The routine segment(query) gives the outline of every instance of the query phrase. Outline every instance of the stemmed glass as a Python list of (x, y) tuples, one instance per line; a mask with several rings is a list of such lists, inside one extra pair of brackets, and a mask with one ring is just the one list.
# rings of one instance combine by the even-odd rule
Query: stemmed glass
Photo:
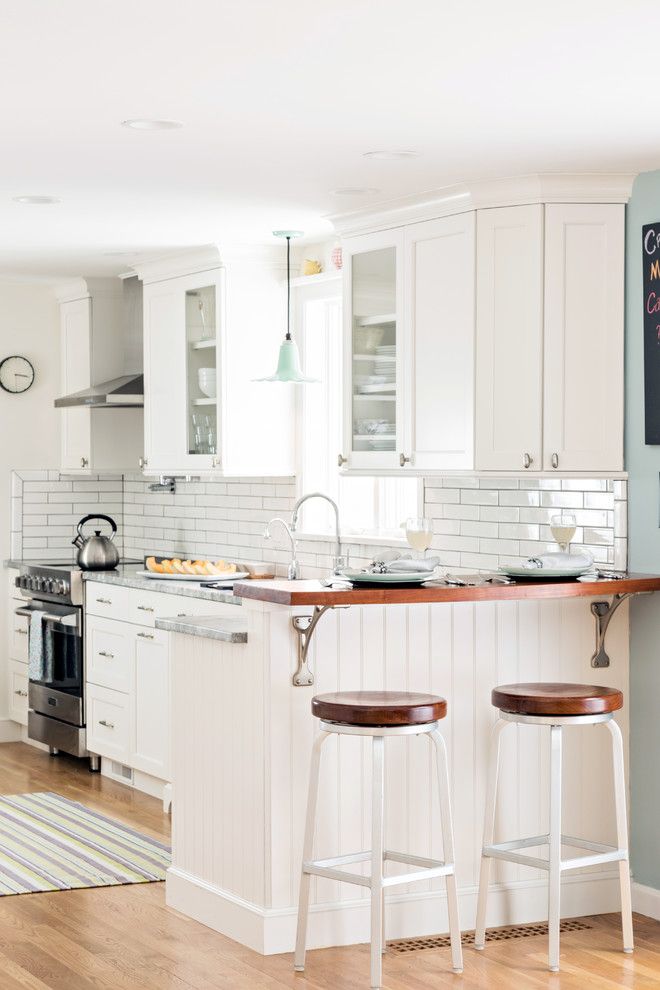
[(574, 513), (570, 512), (564, 512), (551, 516), (551, 531), (553, 539), (559, 544), (560, 550), (570, 553), (570, 543), (575, 535), (576, 529), (576, 518)]
[(423, 559), (426, 551), (431, 545), (433, 534), (432, 520), (422, 517), (411, 517), (406, 520), (405, 530), (407, 540), (412, 549), (420, 554), (420, 559)]

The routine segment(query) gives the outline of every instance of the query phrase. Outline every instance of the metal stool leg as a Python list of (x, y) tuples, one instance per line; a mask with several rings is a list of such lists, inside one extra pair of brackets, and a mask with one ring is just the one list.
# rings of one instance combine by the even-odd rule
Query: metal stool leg
[[(621, 731), (617, 723), (612, 719), (606, 723), (611, 733), (614, 777), (614, 790), (617, 830), (617, 844), (620, 849), (628, 850), (628, 838), (623, 743)], [(620, 861), (619, 866), (621, 897), (621, 912), (623, 939), (623, 951), (630, 954), (634, 947), (632, 916), (630, 870), (628, 855), (625, 860)]]
[(303, 854), (299, 900), (296, 942), (294, 960), (294, 970), (303, 972), (305, 965), (306, 940), (309, 906), (310, 880), (310, 874), (305, 871), (305, 863), (312, 859), (313, 847), (316, 819), (316, 812), (318, 795), (321, 748), (328, 737), (329, 733), (322, 731), (315, 741), (312, 749)]
[(551, 735), (550, 787), (549, 866), (548, 911), (548, 932), (549, 936), (548, 963), (550, 971), (555, 972), (559, 971), (560, 917), (561, 848), (562, 798), (562, 727), (553, 724), (550, 729)]
[[(494, 837), (498, 776), (499, 772), (500, 742), (502, 731), (511, 723), (499, 718), (492, 729), (490, 746), (482, 848), (493, 843)], [(485, 942), (485, 934), (487, 899), (491, 865), (491, 858), (482, 855), (481, 862), (475, 933), (475, 948), (480, 950), (484, 948)]]
[(454, 843), (446, 747), (442, 734), (437, 729), (429, 734), (435, 745), (437, 764), (441, 820), (443, 839), (443, 853), (445, 864), (454, 864), (454, 872), (446, 876), (446, 885), (453, 972), (460, 973), (463, 969), (463, 963), (460, 922), (456, 883)]
[(379, 990), (382, 983), (383, 915), (383, 863), (384, 841), (383, 828), (384, 806), (384, 736), (374, 736), (372, 742), (372, 832), (371, 855), (371, 990)]

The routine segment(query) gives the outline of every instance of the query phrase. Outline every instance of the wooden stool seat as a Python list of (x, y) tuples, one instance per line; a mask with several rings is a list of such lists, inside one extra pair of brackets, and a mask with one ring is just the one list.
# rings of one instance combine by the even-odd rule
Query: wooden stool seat
[(493, 689), (491, 697), (493, 706), (504, 712), (532, 716), (580, 716), (609, 714), (622, 708), (624, 701), (622, 692), (618, 689), (600, 686), (555, 682), (541, 682), (539, 683), (522, 683), (499, 686)]
[(355, 726), (373, 727), (422, 725), (442, 719), (446, 716), (447, 706), (446, 700), (438, 696), (422, 693), (379, 691), (347, 691), (314, 696), (311, 705), (313, 715), (325, 721)]

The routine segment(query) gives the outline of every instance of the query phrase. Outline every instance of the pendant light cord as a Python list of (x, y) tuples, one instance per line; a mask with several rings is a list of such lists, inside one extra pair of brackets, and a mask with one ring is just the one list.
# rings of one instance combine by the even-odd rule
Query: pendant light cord
[(291, 340), (290, 323), (290, 242), (291, 238), (288, 234), (286, 238), (287, 246), (287, 325), (286, 340)]

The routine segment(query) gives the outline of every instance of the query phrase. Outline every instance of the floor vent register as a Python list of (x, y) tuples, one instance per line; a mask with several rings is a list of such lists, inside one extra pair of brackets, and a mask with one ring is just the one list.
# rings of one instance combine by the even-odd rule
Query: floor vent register
[[(449, 935), (425, 936), (406, 939), (387, 941), (387, 949), (396, 953), (405, 953), (427, 949), (448, 948), (450, 944)], [(548, 928), (546, 923), (510, 926), (487, 930), (487, 943), (543, 935), (547, 936)], [(561, 922), (560, 927), (561, 934), (588, 930), (592, 928), (590, 924), (581, 920), (568, 919)], [(474, 938), (474, 932), (463, 932), (462, 937), (462, 943), (467, 946), (473, 944)]]

